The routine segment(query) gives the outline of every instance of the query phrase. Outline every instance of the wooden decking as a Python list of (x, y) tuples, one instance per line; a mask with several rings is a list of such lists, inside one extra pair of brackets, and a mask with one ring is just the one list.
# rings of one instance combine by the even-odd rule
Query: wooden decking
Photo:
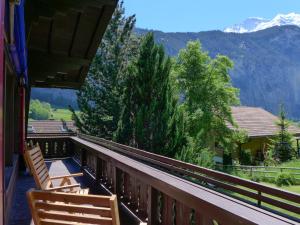
[[(26, 197), (26, 192), (31, 188), (36, 188), (33, 177), (28, 174), (20, 174), (17, 180), (16, 191), (13, 200), (13, 207), (11, 212), (10, 221), (9, 225), (28, 225), (33, 224), (31, 220), (31, 216), (29, 208)], [(49, 169), (50, 176), (55, 176), (67, 174), (80, 172), (80, 167), (72, 160), (74, 159), (68, 158), (70, 159), (47, 161), (46, 163)], [(91, 192), (94, 194), (105, 194), (103, 190), (98, 189), (100, 188), (95, 188), (95, 184), (94, 186), (89, 179), (87, 176), (72, 178), (72, 183), (78, 182), (84, 187), (89, 187)], [(125, 221), (124, 218), (121, 224), (130, 224), (134, 225), (134, 222), (130, 221), (124, 216), (122, 217), (127, 219)], [(122, 216), (122, 210), (119, 215)]]

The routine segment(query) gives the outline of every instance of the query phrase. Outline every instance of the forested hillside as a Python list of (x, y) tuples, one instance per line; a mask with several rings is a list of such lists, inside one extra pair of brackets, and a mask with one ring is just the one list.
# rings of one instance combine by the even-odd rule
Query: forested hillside
[(67, 108), (70, 104), (74, 109), (78, 109), (77, 101), (76, 92), (75, 90), (57, 89), (41, 88), (33, 88), (31, 91), (31, 99), (37, 99), (43, 102), (47, 102), (51, 104), (53, 108)]

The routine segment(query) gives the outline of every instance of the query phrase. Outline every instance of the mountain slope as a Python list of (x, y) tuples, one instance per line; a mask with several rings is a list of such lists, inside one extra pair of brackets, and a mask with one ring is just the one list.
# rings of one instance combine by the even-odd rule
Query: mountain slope
[[(180, 49), (184, 48), (189, 40), (200, 40), (204, 48), (213, 57), (220, 53), (229, 56), (235, 63), (234, 70), (230, 72), (234, 86), (240, 88), (240, 93), (241, 103), (244, 105), (261, 107), (275, 114), (278, 113), (279, 104), (283, 102), (285, 104), (289, 118), (300, 119), (300, 28), (296, 26), (280, 26), (256, 32), (239, 34), (237, 33), (226, 33), (219, 31), (214, 31), (195, 33), (165, 33), (158, 31), (154, 31), (156, 41), (164, 45), (168, 54), (172, 56), (176, 56)], [(76, 97), (75, 92), (70, 90), (62, 91), (54, 91), (50, 89), (32, 89), (32, 98), (37, 98), (41, 100), (46, 101), (63, 108), (72, 105), (76, 108)], [(136, 32), (140, 34), (145, 34), (149, 30), (137, 29)]]
[[(277, 114), (280, 102), (284, 102), (289, 118), (300, 119), (300, 28), (296, 26), (279, 26), (256, 32), (239, 34), (235, 33), (226, 33), (219, 31), (214, 31), (195, 33), (165, 33), (158, 31), (154, 31), (156, 41), (164, 45), (168, 53), (172, 56), (177, 55), (180, 49), (185, 47), (188, 40), (200, 40), (205, 50), (213, 57), (220, 53), (228, 56), (234, 61), (235, 65), (234, 69), (231, 73), (231, 77), (234, 85), (241, 89), (240, 96), (242, 105), (262, 107), (271, 112)], [(147, 30), (137, 29), (137, 33), (144, 34)]]

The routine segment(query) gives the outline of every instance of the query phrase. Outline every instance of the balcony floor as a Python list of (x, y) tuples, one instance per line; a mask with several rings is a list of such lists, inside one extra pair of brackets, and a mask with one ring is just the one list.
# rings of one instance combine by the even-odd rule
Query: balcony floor
[[(29, 207), (27, 203), (26, 192), (30, 189), (36, 187), (34, 180), (32, 176), (28, 174), (19, 174), (16, 185), (16, 190), (14, 196), (12, 209), (10, 219), (10, 225), (29, 225), (34, 223), (31, 220), (31, 216)], [(49, 169), (50, 176), (55, 176), (81, 172), (79, 166), (72, 160), (74, 159), (68, 158), (70, 159), (47, 161), (46, 163)], [(81, 184), (81, 187), (86, 188), (86, 187), (90, 188), (90, 194), (102, 194), (107, 195), (107, 193), (97, 185), (97, 189), (95, 184), (94, 186), (92, 178), (91, 180), (87, 175), (81, 177), (73, 178), (72, 182), (76, 182)], [(120, 214), (121, 224), (125, 225), (129, 224), (134, 225), (136, 222), (127, 216), (125, 212), (120, 208)]]

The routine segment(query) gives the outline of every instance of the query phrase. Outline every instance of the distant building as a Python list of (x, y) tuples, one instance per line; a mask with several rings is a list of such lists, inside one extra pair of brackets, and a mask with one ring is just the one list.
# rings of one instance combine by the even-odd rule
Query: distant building
[(74, 123), (74, 121), (65, 121), (67, 122), (56, 120), (38, 120), (36, 121), (28, 121), (28, 124), (27, 131), (30, 135), (30, 133), (45, 134), (64, 134), (77, 132), (77, 128)]
[[(238, 129), (246, 131), (249, 138), (247, 143), (240, 144), (240, 149), (249, 149), (252, 153), (252, 155), (257, 162), (263, 160), (263, 152), (266, 148), (270, 138), (279, 132), (279, 128), (275, 123), (280, 119), (271, 113), (261, 108), (255, 107), (251, 107), (239, 106), (237, 107), (232, 107), (232, 115), (235, 122), (238, 126)], [(294, 136), (299, 137), (300, 135), (300, 128), (294, 124), (290, 124), (289, 130)], [(227, 125), (231, 128), (234, 129), (231, 125)]]

